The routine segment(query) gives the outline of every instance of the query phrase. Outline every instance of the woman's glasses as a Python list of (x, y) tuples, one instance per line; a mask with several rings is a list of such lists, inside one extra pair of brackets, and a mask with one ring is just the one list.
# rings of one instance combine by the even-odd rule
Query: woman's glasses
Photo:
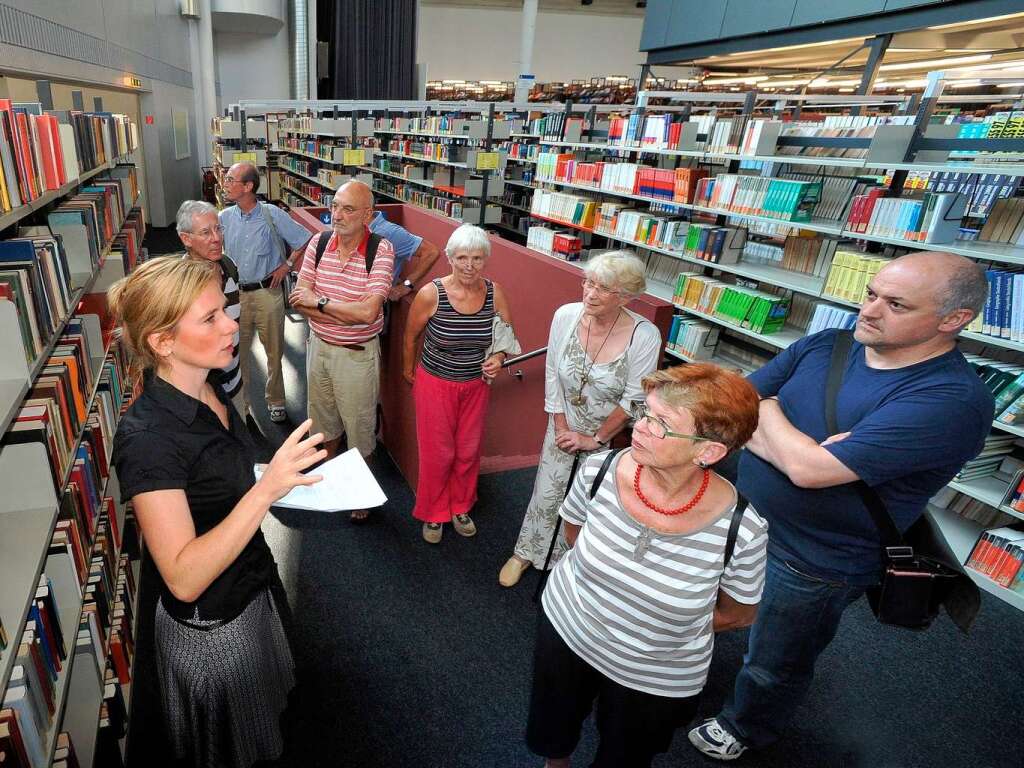
[(651, 414), (646, 402), (634, 402), (631, 407), (631, 415), (636, 425), (646, 419), (648, 432), (657, 439), (663, 439), (667, 437), (672, 437), (697, 441), (710, 441), (710, 438), (675, 432), (670, 430), (664, 421)]

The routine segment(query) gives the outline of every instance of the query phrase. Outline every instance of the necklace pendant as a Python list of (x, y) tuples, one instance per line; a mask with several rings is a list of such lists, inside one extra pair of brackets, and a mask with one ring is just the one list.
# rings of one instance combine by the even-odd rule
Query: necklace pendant
[(637, 538), (632, 558), (634, 562), (641, 562), (649, 547), (653, 532), (650, 528), (644, 527), (641, 531)]
[(581, 389), (571, 400), (571, 402), (574, 406), (579, 407), (583, 406), (587, 400), (586, 396), (583, 393)]

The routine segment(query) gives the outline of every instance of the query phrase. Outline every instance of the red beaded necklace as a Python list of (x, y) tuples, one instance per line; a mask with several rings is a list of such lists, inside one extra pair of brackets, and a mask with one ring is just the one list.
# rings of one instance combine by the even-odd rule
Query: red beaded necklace
[(664, 509), (654, 504), (644, 496), (640, 489), (640, 476), (644, 465), (637, 464), (633, 485), (634, 491), (641, 502), (649, 509), (663, 515), (677, 515), (682, 514), (690, 510), (698, 504), (709, 486), (710, 478), (710, 471), (704, 468), (702, 481), (700, 487), (694, 497), (684, 505), (676, 509)]

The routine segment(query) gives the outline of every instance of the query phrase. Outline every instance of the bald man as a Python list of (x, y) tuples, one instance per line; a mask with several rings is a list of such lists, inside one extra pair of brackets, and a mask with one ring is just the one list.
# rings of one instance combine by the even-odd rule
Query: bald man
[(763, 593), (741, 672), (721, 713), (689, 732), (690, 741), (705, 755), (719, 760), (733, 760), (749, 748), (764, 748), (779, 739), (810, 688), (815, 662), (834, 637), (844, 610), (881, 579), (881, 537), (853, 482), (863, 480), (875, 491), (900, 529), (905, 531), (924, 511), (928, 500), (980, 451), (993, 420), (993, 397), (956, 347), (956, 336), (983, 308), (988, 291), (984, 271), (975, 262), (949, 253), (918, 252), (891, 261), (870, 281), (861, 307), (836, 404), (837, 435), (828, 434), (824, 398), (832, 348), (838, 332), (830, 329), (798, 340), (749, 378), (762, 395), (759, 425), (740, 462), (738, 488), (769, 522), (768, 566)]
[[(342, 433), (347, 434), (349, 447), (356, 447), (365, 458), (376, 448), (375, 424), (379, 387), (380, 352), (379, 335), (383, 326), (383, 308), (392, 286), (394, 248), (388, 240), (370, 233), (369, 225), (375, 213), (372, 191), (363, 182), (349, 181), (336, 190), (331, 206), (332, 230), (313, 238), (307, 247), (296, 287), (288, 299), (292, 307), (308, 318), (311, 332), (307, 354), (308, 414), (313, 421), (312, 432), (323, 432), (329, 457), (336, 454)], [(358, 509), (350, 514), (353, 523), (367, 519), (367, 511)]]

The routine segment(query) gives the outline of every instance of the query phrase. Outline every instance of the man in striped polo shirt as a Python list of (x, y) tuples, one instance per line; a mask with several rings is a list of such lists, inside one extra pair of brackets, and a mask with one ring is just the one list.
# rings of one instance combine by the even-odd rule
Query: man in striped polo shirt
[[(237, 266), (223, 252), (223, 229), (220, 224), (216, 208), (205, 201), (186, 200), (179, 207), (176, 218), (176, 230), (189, 258), (203, 259), (217, 263), (221, 270), (222, 288), (226, 298), (225, 313), (237, 323), (240, 316), (240, 307)], [(244, 421), (247, 415), (247, 407), (239, 362), (239, 333), (237, 329), (234, 336), (234, 345), (231, 362), (223, 369), (224, 376), (221, 385)]]
[[(329, 457), (336, 454), (342, 434), (346, 434), (349, 446), (357, 448), (365, 459), (376, 446), (375, 429), (376, 407), (379, 391), (380, 347), (378, 336), (383, 326), (383, 307), (392, 285), (394, 250), (389, 240), (374, 238), (376, 248), (371, 258), (367, 248), (371, 246), (369, 225), (374, 215), (374, 200), (370, 188), (361, 182), (351, 180), (338, 189), (331, 204), (332, 232), (319, 260), (316, 253), (320, 237), (314, 237), (307, 246), (296, 287), (289, 298), (290, 306), (308, 318), (311, 331), (307, 354), (308, 416), (313, 420), (312, 433), (323, 432), (325, 440), (323, 446)], [(352, 521), (366, 520), (367, 510), (355, 510), (351, 516)]]

